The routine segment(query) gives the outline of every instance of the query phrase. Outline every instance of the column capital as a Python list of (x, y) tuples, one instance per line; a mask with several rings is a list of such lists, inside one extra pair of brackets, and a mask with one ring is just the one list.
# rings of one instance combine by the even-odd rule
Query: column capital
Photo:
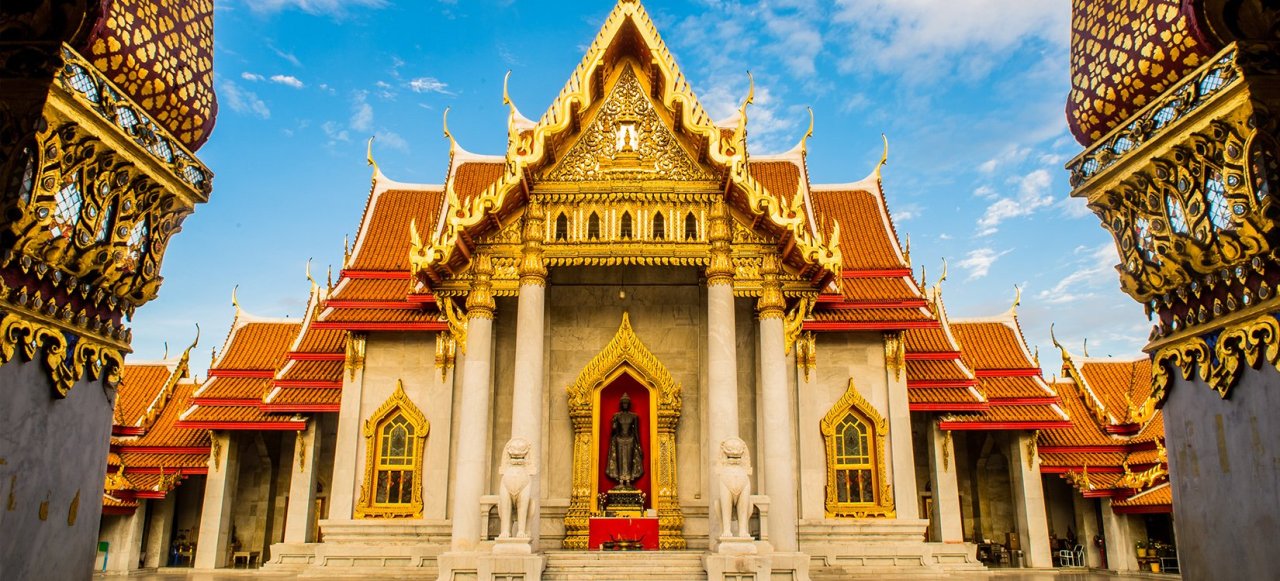
[(542, 246), (545, 236), (544, 228), (545, 218), (545, 212), (542, 204), (537, 202), (530, 202), (525, 210), (524, 221), (522, 259), (519, 269), (520, 285), (545, 286), (547, 273)]
[(762, 257), (762, 264), (760, 270), (762, 278), (762, 291), (757, 303), (758, 317), (762, 320), (766, 319), (783, 318), (786, 304), (782, 291), (782, 285), (779, 275), (780, 271), (778, 256), (771, 252), (766, 252)]
[(479, 318), (492, 319), (495, 305), (492, 293), (492, 284), (491, 279), (493, 272), (492, 260), (487, 253), (477, 253), (474, 258), (472, 267), (473, 271), (473, 278), (470, 291), (466, 301), (467, 319)]
[(731, 236), (729, 210), (723, 200), (718, 200), (712, 204), (708, 227), (708, 239), (710, 243), (710, 258), (706, 273), (708, 286), (725, 285), (732, 285), (734, 270), (731, 258), (731, 251), (730, 246)]

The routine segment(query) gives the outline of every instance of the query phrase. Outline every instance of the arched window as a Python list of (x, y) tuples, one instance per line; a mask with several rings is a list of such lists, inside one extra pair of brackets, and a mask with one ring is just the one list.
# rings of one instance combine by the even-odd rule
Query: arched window
[(600, 220), (598, 214), (592, 211), (588, 219), (587, 238), (590, 240), (598, 240), (600, 237)]
[(620, 220), (619, 235), (619, 239), (632, 239), (632, 218), (629, 212), (624, 212)]
[(697, 240), (697, 221), (693, 213), (689, 212), (685, 219), (685, 240)]
[(567, 233), (568, 227), (566, 215), (562, 212), (557, 216), (555, 224), (555, 240), (560, 241), (567, 241)]
[(355, 513), (356, 518), (420, 518), (422, 513), (422, 463), (429, 425), (424, 416), (407, 396), (401, 382), (397, 382), (396, 390), (386, 402), (365, 421), (364, 434), (366, 441), (366, 471)]
[(859, 394), (851, 378), (846, 392), (821, 421), (820, 429), (825, 441), (827, 464), (826, 511), (828, 517), (866, 518), (895, 516), (891, 487), (886, 479), (884, 441), (887, 431), (887, 424), (880, 414)]
[(652, 223), (652, 237), (656, 240), (661, 240), (665, 239), (665, 223), (663, 215), (659, 212), (654, 215)]

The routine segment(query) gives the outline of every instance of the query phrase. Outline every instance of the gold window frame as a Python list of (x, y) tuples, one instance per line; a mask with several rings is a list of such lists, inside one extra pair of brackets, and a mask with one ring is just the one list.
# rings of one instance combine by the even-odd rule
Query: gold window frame
[[(423, 510), (422, 487), (422, 478), (425, 442), (431, 426), (422, 412), (413, 403), (404, 391), (402, 380), (397, 380), (396, 391), (365, 421), (363, 432), (366, 444), (365, 472), (355, 513), (355, 518), (421, 518)], [(410, 457), (414, 460), (410, 470), (414, 480), (411, 502), (407, 504), (379, 505), (375, 502), (376, 478), (379, 461), (379, 428), (386, 421), (398, 414), (402, 414), (414, 428), (414, 435), (410, 440), (414, 447)]]
[[(821, 421), (820, 427), (825, 443), (827, 481), (825, 489), (825, 509), (827, 518), (894, 518), (896, 514), (891, 487), (886, 474), (884, 442), (888, 429), (886, 421), (866, 399), (856, 389), (854, 380), (850, 377), (846, 391)], [(876, 501), (869, 503), (838, 502), (836, 490), (836, 460), (837, 437), (836, 428), (850, 411), (862, 419), (872, 433), (870, 439), (872, 461), (873, 489)]]

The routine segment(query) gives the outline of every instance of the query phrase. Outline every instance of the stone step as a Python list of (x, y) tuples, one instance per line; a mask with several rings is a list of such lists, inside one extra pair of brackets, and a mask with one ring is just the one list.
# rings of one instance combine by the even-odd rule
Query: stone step
[(620, 581), (693, 581), (706, 579), (701, 551), (646, 551), (624, 552), (582, 551), (548, 551), (543, 581), (615, 580)]

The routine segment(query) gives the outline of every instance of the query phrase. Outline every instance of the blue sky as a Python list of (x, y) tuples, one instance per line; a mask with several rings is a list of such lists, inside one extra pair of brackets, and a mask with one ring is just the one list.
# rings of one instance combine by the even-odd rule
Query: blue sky
[[(808, 160), (813, 183), (849, 182), (866, 176), (880, 156), (882, 131), (891, 143), (883, 184), (900, 234), (910, 234), (913, 262), (935, 280), (943, 257), (951, 264), (944, 294), (951, 318), (995, 314), (1009, 308), (1016, 284), (1024, 289), (1020, 312), (1029, 343), (1042, 347), (1046, 370), (1055, 371), (1048, 326), (1057, 321), (1057, 336), (1076, 352), (1087, 336), (1091, 355), (1132, 356), (1145, 341), (1150, 326), (1138, 305), (1118, 291), (1113, 244), (1081, 200), (1070, 199), (1064, 163), (1081, 148), (1067, 132), (1063, 108), (1068, 85), (1067, 48), (1070, 7), (1068, 0), (898, 0), (648, 1), (644, 3), (706, 108), (717, 118), (727, 115), (745, 95), (748, 69), (758, 82), (749, 130), (754, 153), (789, 150), (809, 123), (805, 107), (812, 106), (817, 120)], [(188, 344), (198, 321), (205, 336), (193, 365), (203, 375), (210, 346), (220, 346), (233, 314), (229, 292), (238, 283), (241, 306), (257, 315), (301, 317), (308, 291), (303, 269), (309, 257), (320, 280), (329, 264), (340, 267), (344, 235), (354, 235), (370, 185), (364, 141), (376, 134), (375, 156), (384, 173), (399, 181), (440, 183), (447, 165), (447, 143), (441, 132), (441, 112), (451, 106), (450, 129), (463, 147), (476, 153), (501, 154), (505, 146), (506, 113), (501, 101), (502, 76), (512, 70), (510, 94), (526, 116), (537, 119), (559, 91), (612, 7), (612, 2), (305, 0), (220, 0), (215, 13), (215, 75), (221, 110), (211, 140), (197, 153), (216, 173), (211, 201), (197, 209), (168, 248), (160, 298), (140, 309), (133, 321), (135, 356), (152, 360)]]

